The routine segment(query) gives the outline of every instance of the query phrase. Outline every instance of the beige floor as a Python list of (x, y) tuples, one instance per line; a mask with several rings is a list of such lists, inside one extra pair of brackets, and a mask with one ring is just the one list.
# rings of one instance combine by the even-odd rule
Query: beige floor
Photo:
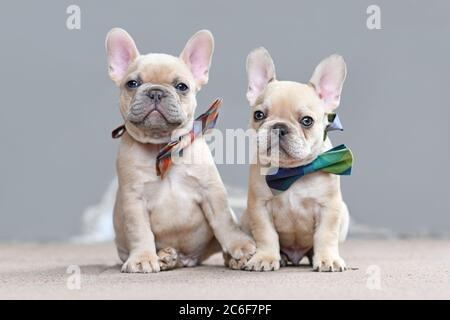
[[(393, 299), (404, 298), (408, 299), (427, 298), (450, 299), (450, 241), (412, 240), (388, 240), (384, 241), (372, 240), (349, 240), (342, 248), (342, 254), (350, 266), (356, 269), (342, 273), (315, 273), (308, 266), (284, 268), (276, 272), (260, 273), (228, 270), (222, 267), (220, 255), (215, 256), (204, 266), (152, 274), (121, 274), (114, 247), (110, 244), (94, 245), (89, 246), (56, 244), (40, 245), (0, 245), (0, 298), (22, 299), (95, 299), (99, 298), (116, 299), (126, 298), (149, 299), (343, 299)], [(66, 273), (68, 265), (78, 265), (81, 271), (80, 290), (68, 290), (67, 280), (74, 280)]]

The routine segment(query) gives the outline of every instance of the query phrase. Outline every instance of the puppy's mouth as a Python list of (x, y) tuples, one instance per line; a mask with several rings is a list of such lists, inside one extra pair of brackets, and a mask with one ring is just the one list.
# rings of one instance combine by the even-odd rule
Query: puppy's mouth
[(153, 106), (152, 108), (143, 115), (142, 114), (137, 117), (131, 115), (127, 118), (132, 124), (140, 128), (147, 129), (170, 129), (178, 126), (182, 124), (181, 119), (171, 119), (163, 112), (157, 106)]
[(162, 117), (165, 122), (170, 123), (169, 121), (161, 111), (156, 107), (155, 107), (149, 111), (143, 118), (141, 121), (137, 122), (138, 123), (142, 123), (146, 121), (149, 117), (154, 117), (158, 118)]
[(281, 145), (283, 144), (276, 144), (278, 145), (270, 146), (268, 147), (266, 151), (268, 156), (278, 156), (283, 159), (288, 158), (292, 157), (291, 156), (287, 149), (284, 149), (286, 148)]
[(267, 145), (264, 151), (266, 151), (268, 155), (272, 155), (275, 153), (276, 155), (280, 155), (284, 157), (295, 157), (295, 155), (291, 155), (291, 149), (292, 149), (290, 145), (281, 139), (274, 139), (269, 135), (268, 134)]

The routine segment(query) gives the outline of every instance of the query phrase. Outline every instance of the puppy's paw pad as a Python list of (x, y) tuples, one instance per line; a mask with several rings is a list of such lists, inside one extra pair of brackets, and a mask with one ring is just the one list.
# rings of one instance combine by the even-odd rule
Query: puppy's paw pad
[(248, 261), (247, 257), (244, 257), (240, 259), (236, 259), (232, 258), (230, 254), (226, 253), (222, 254), (224, 255), (225, 266), (229, 267), (230, 269), (237, 270), (243, 270), (245, 266), (245, 265)]
[(132, 254), (128, 259), (122, 266), (121, 272), (126, 273), (148, 273), (159, 272), (160, 268), (158, 260), (159, 260), (157, 255), (147, 252), (136, 254)]
[(168, 247), (166, 248), (158, 251), (159, 262), (161, 270), (167, 270), (172, 269), (176, 267), (178, 263), (178, 255), (177, 251), (173, 248), (172, 247)]
[(337, 256), (329, 256), (325, 255), (323, 256), (314, 256), (313, 261), (313, 267), (314, 271), (323, 272), (341, 272), (347, 270), (346, 264), (345, 262), (341, 257)]
[(232, 258), (229, 262), (229, 268), (235, 270), (242, 270), (246, 264), (247, 263), (247, 259), (243, 259), (237, 260)]
[(280, 267), (280, 258), (276, 256), (266, 253), (259, 253), (257, 252), (246, 264), (244, 268), (248, 271), (274, 271), (279, 269)]
[(229, 252), (230, 254), (233, 259), (238, 260), (244, 259), (247, 260), (256, 252), (256, 246), (253, 240), (252, 240), (248, 238), (237, 242), (231, 246), (230, 245)]

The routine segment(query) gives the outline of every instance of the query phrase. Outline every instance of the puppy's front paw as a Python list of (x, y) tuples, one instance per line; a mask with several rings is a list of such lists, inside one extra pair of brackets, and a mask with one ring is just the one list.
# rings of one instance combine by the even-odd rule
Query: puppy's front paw
[(239, 239), (237, 240), (229, 246), (228, 250), (227, 250), (231, 257), (232, 258), (236, 260), (243, 260), (241, 259), (248, 260), (256, 251), (256, 246), (254, 242), (250, 237), (246, 236)]
[(248, 261), (244, 268), (248, 271), (274, 271), (279, 269), (280, 267), (280, 257), (272, 254), (260, 251), (259, 252), (257, 251), (253, 257)]
[(236, 259), (232, 258), (230, 254), (225, 252), (223, 252), (224, 263), (225, 265), (226, 266), (233, 270), (242, 270), (247, 262), (249, 260), (246, 258)]
[(246, 237), (242, 240), (238, 241), (233, 245), (229, 249), (229, 253), (224, 253), (225, 265), (234, 270), (242, 270), (246, 264), (252, 256), (256, 251), (256, 246), (252, 239)]
[(159, 259), (157, 255), (153, 253), (146, 251), (136, 253), (131, 253), (129, 257), (122, 267), (121, 272), (128, 273), (144, 273), (159, 272), (160, 270)]
[(316, 254), (313, 258), (313, 269), (314, 271), (323, 272), (341, 272), (346, 270), (347, 268), (344, 260), (338, 255), (325, 254), (319, 255), (321, 254)]
[(178, 265), (178, 255), (177, 251), (173, 248), (172, 247), (168, 247), (166, 248), (158, 251), (158, 256), (160, 260), (160, 262), (159, 260), (161, 270), (165, 271), (168, 270), (176, 268)]

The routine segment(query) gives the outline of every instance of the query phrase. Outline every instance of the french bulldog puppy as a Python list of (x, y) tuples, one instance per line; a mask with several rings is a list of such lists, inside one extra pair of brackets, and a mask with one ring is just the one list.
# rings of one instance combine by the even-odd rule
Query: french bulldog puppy
[(157, 175), (155, 164), (159, 150), (168, 143), (189, 132), (193, 126), (197, 92), (208, 82), (208, 74), (214, 47), (213, 35), (207, 30), (199, 31), (189, 40), (179, 57), (166, 54), (154, 54), (140, 55), (133, 40), (126, 31), (116, 28), (107, 33), (106, 46), (110, 76), (120, 89), (120, 111), (125, 123), (126, 132), (122, 136), (116, 165), (119, 183), (113, 218), (118, 254), (123, 263), (122, 272), (135, 273), (157, 272), (178, 267), (196, 266), (212, 254), (221, 250), (231, 258), (240, 260), (254, 253), (255, 247), (253, 240), (239, 229), (228, 203), (226, 191), (205, 140), (201, 136), (184, 149), (181, 161), (175, 162), (163, 178)]
[[(276, 270), (287, 264), (298, 265), (303, 256), (307, 256), (315, 271), (342, 271), (346, 269), (346, 265), (339, 253), (338, 242), (345, 239), (348, 228), (349, 214), (341, 195), (339, 176), (318, 171), (304, 176), (299, 179), (285, 191), (275, 195), (271, 192), (261, 171), (263, 164), (269, 160), (259, 156), (257, 163), (251, 165), (248, 192), (248, 207), (241, 220), (243, 229), (252, 234), (257, 246), (257, 251), (243, 267), (247, 270), (262, 271)], [(249, 82), (247, 97), (252, 109), (251, 128), (256, 130), (258, 148), (261, 141), (267, 141), (267, 133), (276, 130), (279, 137), (276, 157), (268, 149), (267, 156), (278, 160), (278, 167), (290, 168), (311, 163), (319, 154), (332, 148), (329, 138), (324, 139), (324, 131), (327, 124), (327, 115), (338, 107), (342, 88), (346, 75), (346, 64), (341, 56), (333, 55), (322, 61), (316, 68), (308, 84), (276, 80), (275, 68), (272, 58), (264, 48), (258, 48), (249, 54), (247, 61), (247, 70)], [(271, 144), (263, 144), (268, 148)]]

